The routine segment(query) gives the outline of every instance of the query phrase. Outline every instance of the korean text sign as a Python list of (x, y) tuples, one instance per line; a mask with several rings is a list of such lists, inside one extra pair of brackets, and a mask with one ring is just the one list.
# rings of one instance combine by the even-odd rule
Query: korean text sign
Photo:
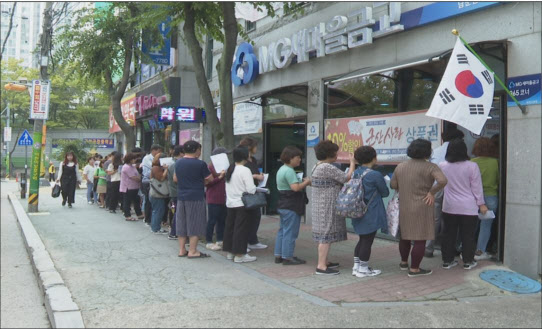
[[(541, 74), (534, 74), (528, 75), (515, 77), (511, 77), (507, 79), (507, 85), (511, 93), (514, 95), (521, 105), (532, 105), (541, 104)], [(518, 106), (509, 95), (508, 97), (507, 104), (509, 107), (514, 106)]]
[(31, 110), (30, 108), (30, 119), (34, 119), (47, 120), (48, 118), (49, 107), (50, 89), (50, 81), (33, 80), (32, 83)]
[(407, 159), (406, 151), (409, 144), (415, 139), (422, 138), (431, 141), (433, 149), (441, 145), (441, 120), (425, 116), (426, 110), (373, 116), (333, 119), (326, 119), (325, 124), (325, 139), (333, 141), (339, 146), (338, 162), (348, 162), (348, 154), (354, 152), (358, 147), (366, 145), (375, 148), (379, 163), (394, 163), (403, 161)]

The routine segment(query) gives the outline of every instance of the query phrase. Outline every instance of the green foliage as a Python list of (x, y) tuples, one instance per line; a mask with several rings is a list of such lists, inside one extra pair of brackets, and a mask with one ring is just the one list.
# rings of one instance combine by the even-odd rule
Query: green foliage
[[(21, 78), (26, 78), (30, 84), (32, 80), (39, 78), (39, 73), (36, 69), (26, 68), (20, 64), (24, 61), (10, 58), (6, 61), (2, 61), (1, 66), (1, 79), (2, 83), (0, 97), (2, 110), (4, 110), (9, 103), (11, 114), (11, 119), (10, 126), (17, 128), (30, 128), (28, 121), (30, 110), (30, 95), (28, 91), (8, 91), (4, 89), (4, 85), (8, 83), (8, 81), (17, 81)], [(5, 125), (5, 114), (2, 118), (2, 125)]]
[(86, 163), (87, 157), (89, 156), (88, 149), (90, 149), (91, 145), (84, 141), (75, 139), (71, 139), (67, 140), (62, 140), (58, 141), (58, 146), (56, 152), (52, 155), (55, 160), (59, 161), (63, 161), (66, 153), (70, 151), (74, 153), (77, 159), (80, 164)]

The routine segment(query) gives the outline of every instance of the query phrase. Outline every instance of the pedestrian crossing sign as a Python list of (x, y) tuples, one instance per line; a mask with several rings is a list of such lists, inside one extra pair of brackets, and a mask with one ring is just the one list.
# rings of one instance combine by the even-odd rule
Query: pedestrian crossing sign
[(33, 144), (33, 140), (28, 131), (25, 129), (18, 141), (18, 145), (21, 146), (32, 146)]

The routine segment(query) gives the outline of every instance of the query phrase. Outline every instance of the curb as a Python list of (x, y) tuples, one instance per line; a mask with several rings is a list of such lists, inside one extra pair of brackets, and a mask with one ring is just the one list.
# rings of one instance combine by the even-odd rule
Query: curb
[(73, 301), (72, 296), (59, 273), (56, 269), (52, 260), (41, 239), (21, 204), (14, 193), (9, 193), (8, 198), (16, 214), (17, 219), (33, 269), (38, 279), (38, 285), (44, 297), (44, 301), (50, 323), (53, 328), (85, 328), (80, 309), (77, 304)]

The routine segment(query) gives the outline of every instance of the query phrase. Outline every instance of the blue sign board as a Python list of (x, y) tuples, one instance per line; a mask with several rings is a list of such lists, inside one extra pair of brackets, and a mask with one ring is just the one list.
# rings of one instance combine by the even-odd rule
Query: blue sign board
[(152, 40), (148, 44), (148, 40), (143, 39), (142, 46), (142, 52), (150, 57), (152, 61), (156, 64), (161, 65), (171, 65), (170, 61), (171, 39), (169, 35), (171, 28), (170, 23), (171, 19), (169, 17), (167, 20), (159, 24), (159, 28), (160, 34), (163, 39), (164, 43), (161, 48), (159, 42), (153, 43)]
[(33, 144), (33, 140), (28, 131), (25, 129), (18, 141), (18, 145), (21, 146), (32, 146)]
[[(508, 88), (521, 105), (534, 105), (541, 104), (541, 74), (534, 74), (528, 75), (515, 77), (511, 77), (507, 79), (506, 84)], [(514, 106), (518, 106), (509, 95), (508, 97), (507, 104), (509, 107)]]

